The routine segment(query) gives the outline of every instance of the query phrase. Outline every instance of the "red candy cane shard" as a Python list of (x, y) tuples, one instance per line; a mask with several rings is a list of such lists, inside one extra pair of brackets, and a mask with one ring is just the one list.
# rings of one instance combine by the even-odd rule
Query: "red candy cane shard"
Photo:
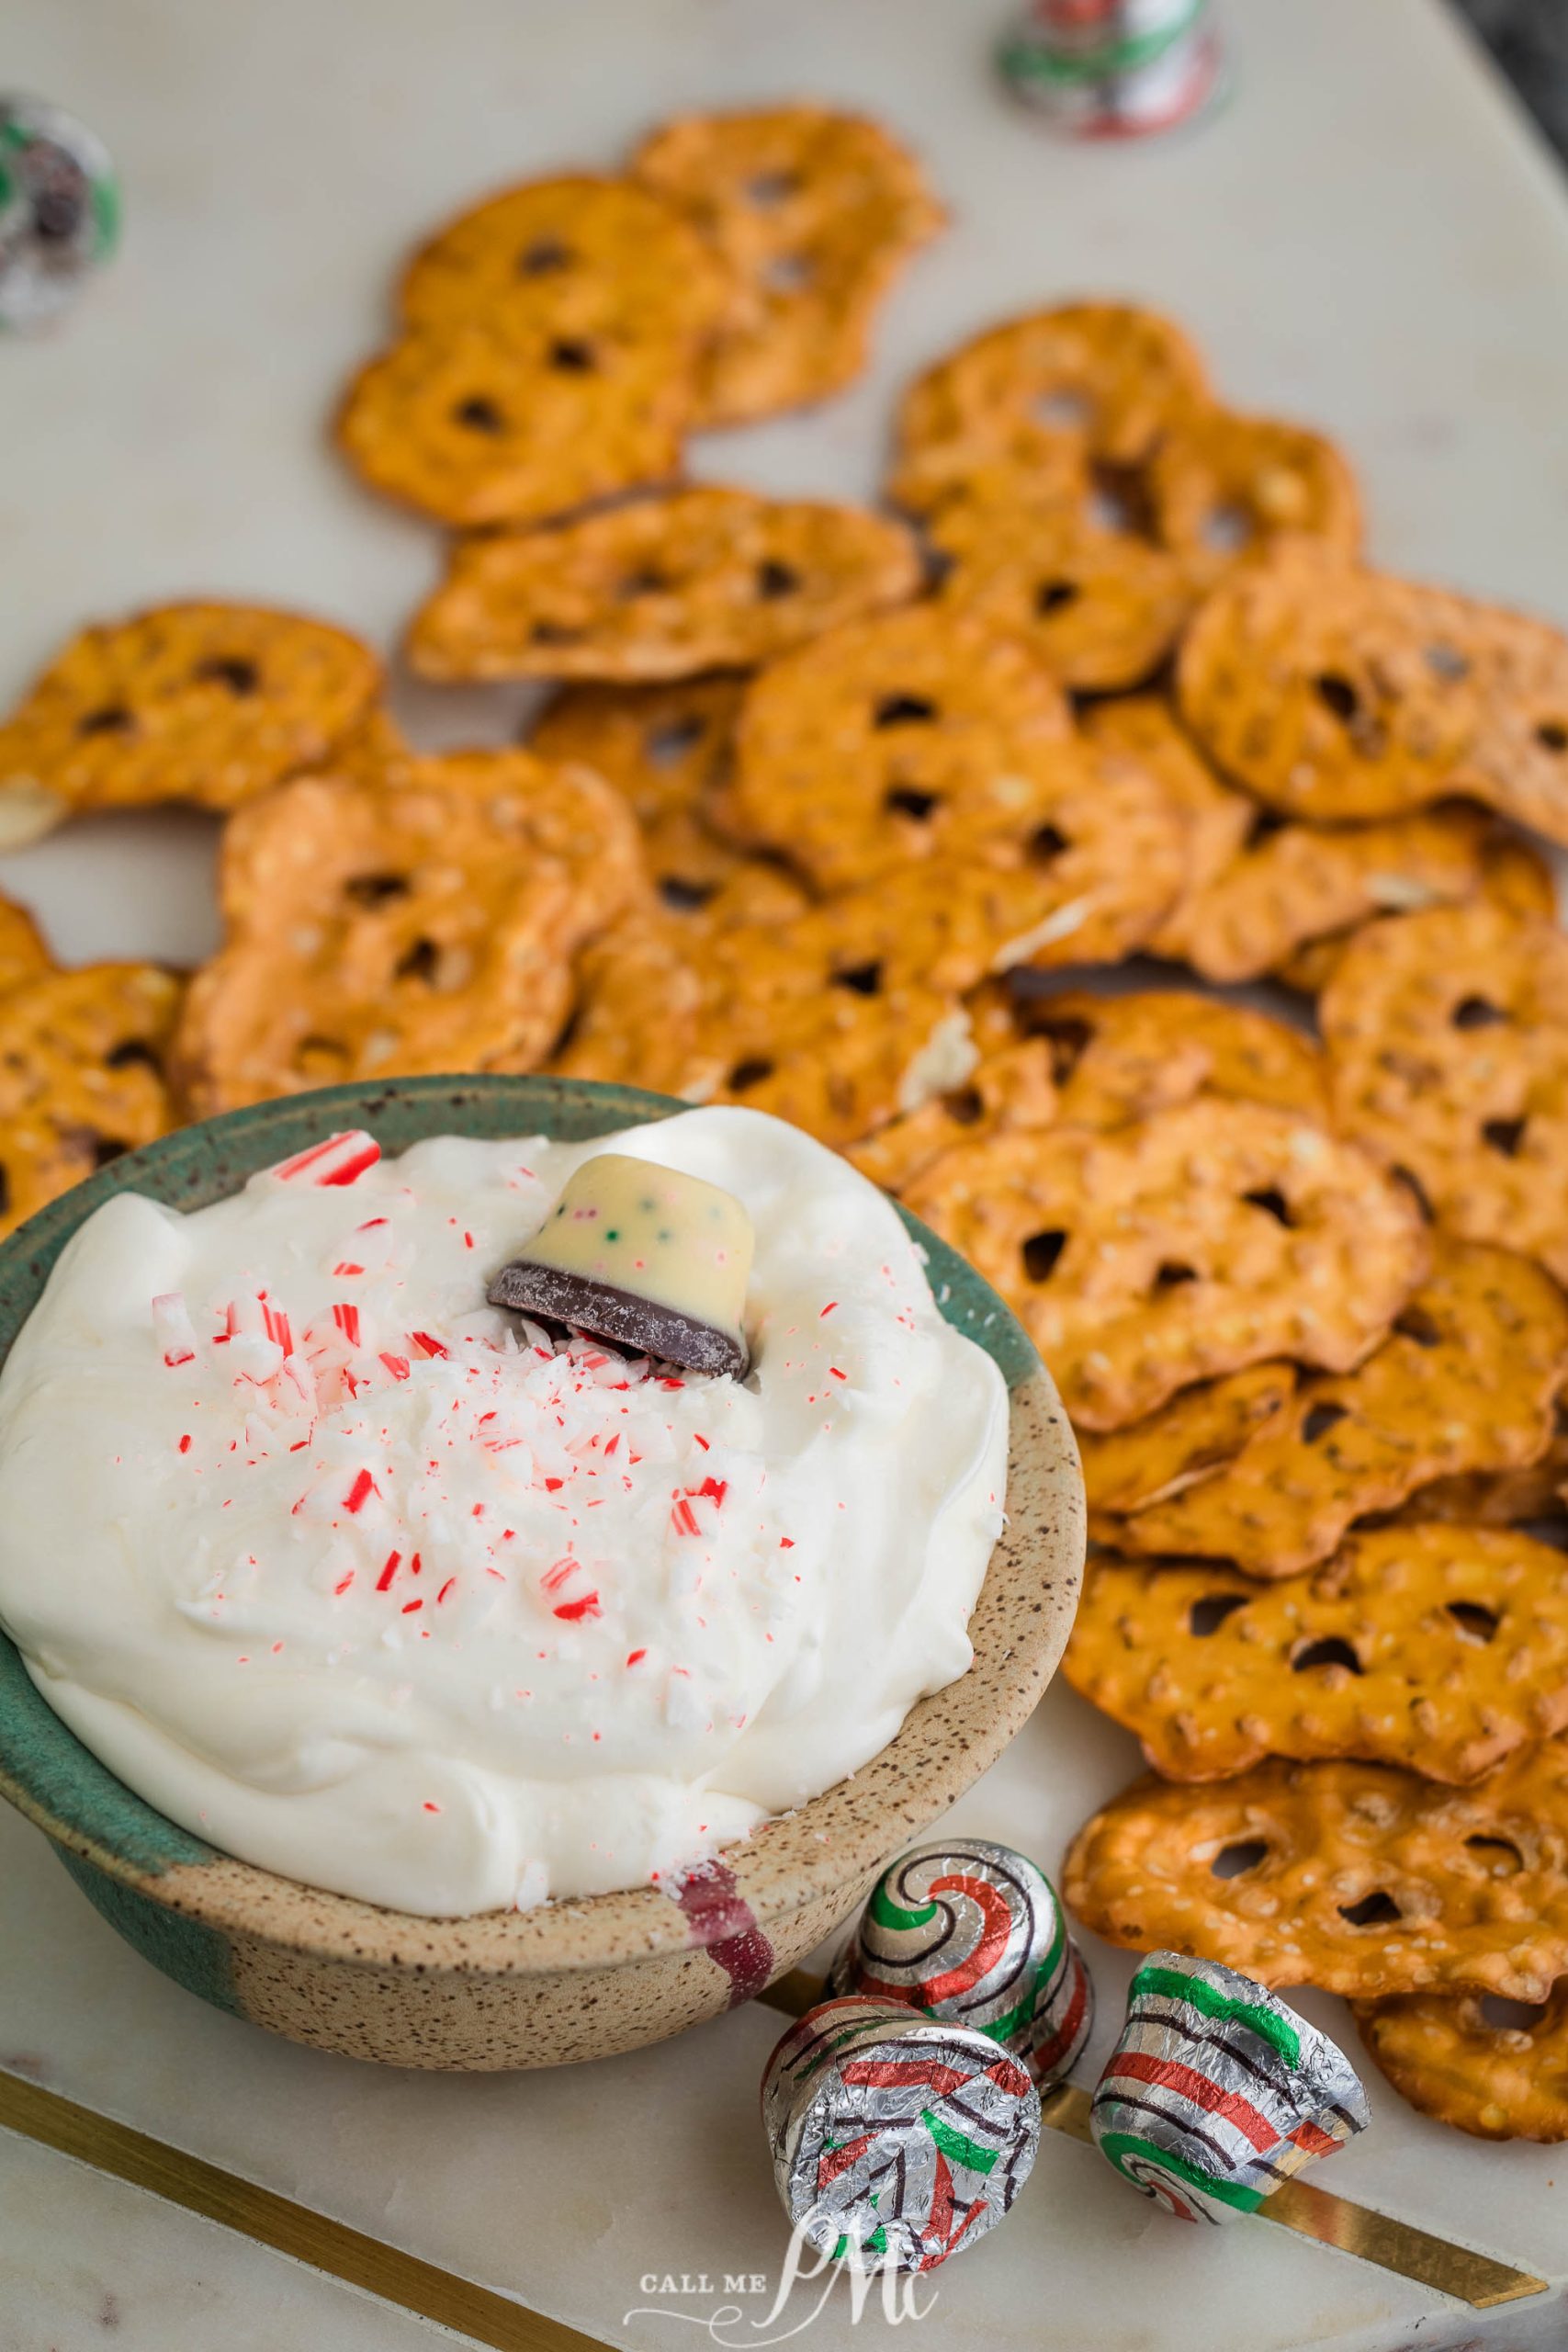
[(355, 1130), (337, 1133), (269, 1170), (268, 1173), (280, 1182), (299, 1182), (323, 1187), (350, 1185), (381, 1158), (379, 1144), (366, 1131)]

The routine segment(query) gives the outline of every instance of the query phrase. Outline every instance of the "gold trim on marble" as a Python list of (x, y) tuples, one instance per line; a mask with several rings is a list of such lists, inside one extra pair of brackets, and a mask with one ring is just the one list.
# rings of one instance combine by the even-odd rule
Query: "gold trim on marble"
[(0, 2070), (0, 2127), (147, 2191), (339, 2280), (499, 2352), (604, 2352), (603, 2341), (175, 2147), (170, 2146), (22, 2077)]
[[(1254, 2215), (1352, 2255), (1480, 2310), (1545, 2293), (1549, 2281), (1297, 2178), (1283, 2183)], [(1042, 2098), (1042, 2116), (1046, 2126), (1091, 2145), (1089, 2092), (1065, 2082), (1050, 2088)], [(797, 2017), (822, 1996), (822, 1984), (805, 1971), (795, 1970), (777, 1981), (759, 1997), (774, 2007)]]

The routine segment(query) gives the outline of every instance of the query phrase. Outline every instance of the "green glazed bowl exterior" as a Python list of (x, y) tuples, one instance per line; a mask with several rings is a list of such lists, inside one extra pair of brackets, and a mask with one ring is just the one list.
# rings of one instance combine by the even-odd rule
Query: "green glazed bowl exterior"
[[(0, 1633), (0, 1792), (42, 1829), (94, 1906), (148, 1960), (209, 2002), (306, 2043), (385, 2063), (468, 2070), (533, 2066), (603, 2055), (661, 2038), (721, 2011), (739, 1995), (729, 1940), (748, 1919), (767, 1946), (767, 1976), (785, 1972), (860, 1904), (878, 1871), (990, 1765), (1035, 1704), (1061, 1656), (1076, 1605), (1084, 1549), (1084, 1506), (1075, 1445), (1055, 1390), (1022, 1329), (979, 1275), (909, 1216), (943, 1316), (989, 1351), (1010, 1383), (1011, 1415), (1009, 1519), (969, 1624), (976, 1663), (957, 1682), (917, 1703), (896, 1738), (854, 1776), (727, 1852), (734, 1894), (697, 1922), (653, 1887), (458, 1920), (425, 1920), (295, 1883), (220, 1853), (138, 1798), (83, 1746), (37, 1692), (13, 1644)], [(89, 1215), (116, 1192), (133, 1189), (182, 1210), (204, 1206), (236, 1191), (253, 1174), (341, 1128), (368, 1128), (389, 1156), (429, 1136), (589, 1137), (688, 1107), (634, 1089), (540, 1078), (473, 1076), (352, 1084), (224, 1114), (125, 1156), (35, 1216), (0, 1246), (0, 1361), (37, 1301), (62, 1248)]]

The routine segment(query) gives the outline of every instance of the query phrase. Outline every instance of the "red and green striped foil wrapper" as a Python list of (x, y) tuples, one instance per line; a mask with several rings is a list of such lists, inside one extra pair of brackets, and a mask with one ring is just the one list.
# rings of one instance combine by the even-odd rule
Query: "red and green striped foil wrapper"
[(1090, 2130), (1102, 2154), (1135, 2187), (1182, 2220), (1220, 2223), (1256, 2210), (1273, 2190), (1314, 2158), (1332, 2153), (1366, 2127), (1369, 2115), (1364, 2091), (1349, 2063), (1333, 2041), (1262, 1986), (1220, 1964), (1162, 1951), (1146, 1958), (1132, 1982), (1126, 2023), (1093, 2095)]
[(904, 2005), (852, 1996), (826, 2000), (792, 2025), (770, 2055), (761, 2086), (762, 2114), (779, 2192), (791, 2222), (815, 2248), (869, 2270), (928, 2271), (976, 2243), (1005, 2217), (1035, 2160), (1041, 2126), (1039, 2094), (1025, 2067), (985, 2033), (923, 2016)]

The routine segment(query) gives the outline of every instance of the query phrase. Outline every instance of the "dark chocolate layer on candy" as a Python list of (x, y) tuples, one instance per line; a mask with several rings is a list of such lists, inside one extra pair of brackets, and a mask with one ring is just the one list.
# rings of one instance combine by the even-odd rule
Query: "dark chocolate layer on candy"
[(633, 1292), (521, 1259), (503, 1267), (489, 1287), (489, 1303), (584, 1331), (696, 1372), (741, 1377), (749, 1367), (746, 1351), (730, 1334)]

